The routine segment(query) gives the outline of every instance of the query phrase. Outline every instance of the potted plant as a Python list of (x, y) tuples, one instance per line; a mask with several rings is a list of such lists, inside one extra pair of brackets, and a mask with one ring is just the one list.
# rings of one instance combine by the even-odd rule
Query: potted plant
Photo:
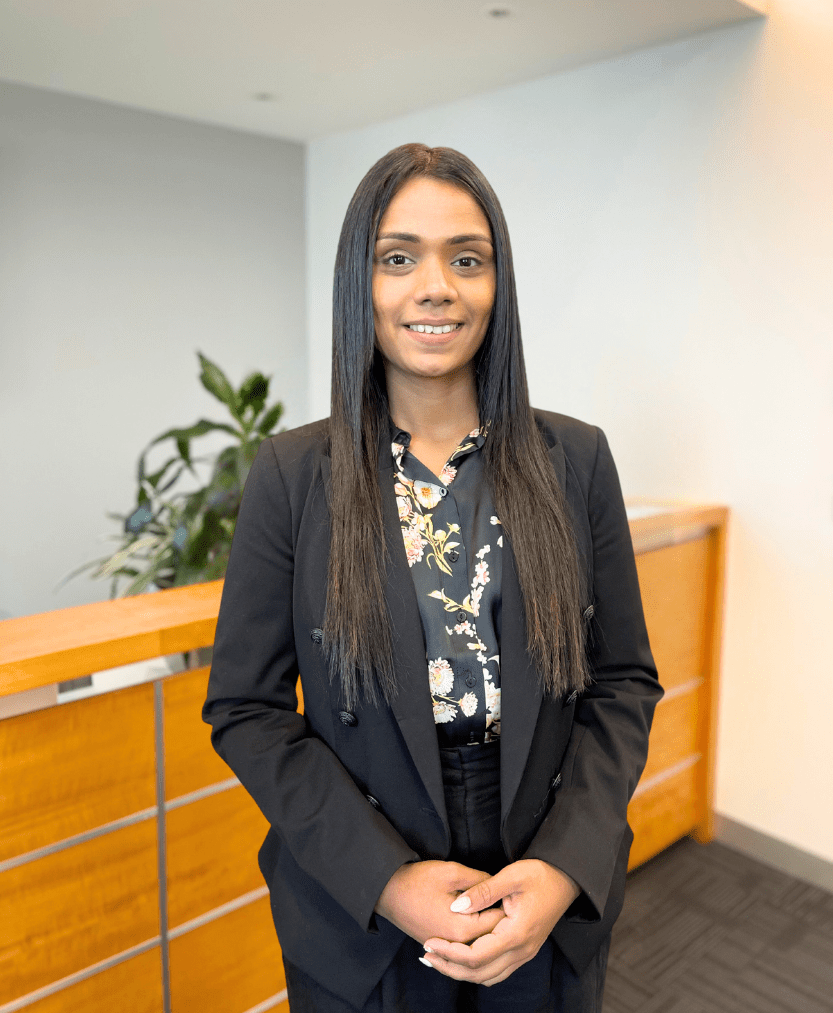
[[(259, 372), (250, 373), (236, 390), (221, 369), (199, 352), (200, 380), (205, 389), (226, 407), (231, 419), (219, 422), (203, 419), (188, 427), (169, 429), (152, 441), (138, 459), (136, 504), (128, 514), (107, 514), (122, 524), (121, 533), (111, 536), (119, 545), (111, 555), (86, 564), (69, 575), (66, 580), (91, 569), (90, 577), (111, 580), (111, 597), (134, 595), (154, 587), (160, 589), (219, 579), (225, 572), (245, 481), (261, 441), (273, 433), (285, 409), (280, 401), (267, 407), (270, 378)], [(192, 441), (211, 432), (225, 432), (232, 441), (214, 457), (206, 483), (188, 492), (176, 488), (181, 478), (187, 475), (201, 479), (195, 465), (211, 460), (192, 456)], [(148, 471), (147, 457), (151, 448), (171, 440), (176, 451), (156, 471)]]

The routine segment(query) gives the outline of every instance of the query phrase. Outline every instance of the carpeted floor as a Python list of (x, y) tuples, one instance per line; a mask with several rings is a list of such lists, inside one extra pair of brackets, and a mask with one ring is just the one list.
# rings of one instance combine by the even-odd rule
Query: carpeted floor
[(717, 843), (701, 846), (686, 837), (629, 876), (624, 910), (614, 930), (603, 1013), (833, 1013), (833, 895), (789, 876)]

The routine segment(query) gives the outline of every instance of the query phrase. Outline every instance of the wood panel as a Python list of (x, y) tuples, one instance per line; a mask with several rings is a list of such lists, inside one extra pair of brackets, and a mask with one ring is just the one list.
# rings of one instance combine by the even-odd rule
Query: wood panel
[(661, 683), (667, 689), (704, 675), (708, 655), (707, 649), (710, 560), (710, 541), (706, 537), (697, 540), (652, 551), (636, 556), (636, 562), (649, 636)]
[(155, 805), (153, 685), (143, 685), (0, 721), (0, 758), (3, 804), (0, 808), (0, 861), (103, 825)]
[(206, 697), (209, 669), (205, 667), (167, 678), (163, 683), (165, 760), (165, 792), (169, 800), (234, 776), (233, 772), (215, 752), (210, 741), (210, 726), (202, 721), (201, 710)]
[(268, 823), (243, 787), (236, 787), (173, 810), (167, 816), (168, 900), (169, 924), (174, 927), (264, 885), (257, 861), (257, 853), (268, 829)]
[(268, 898), (263, 898), (172, 940), (170, 946), (171, 1005), (174, 1013), (242, 1013), (285, 989), (285, 979), (280, 951), (271, 916)]
[(717, 528), (725, 525), (728, 514), (727, 507), (694, 505), (670, 501), (647, 500), (629, 497), (626, 501), (628, 508), (648, 506), (654, 509), (646, 516), (634, 517), (628, 522), (634, 549), (637, 553), (650, 551), (663, 545), (679, 544), (688, 540), (693, 532)]
[[(166, 799), (170, 800), (234, 776), (233, 772), (215, 752), (210, 741), (210, 726), (202, 721), (201, 712), (207, 691), (209, 668), (205, 667), (166, 678), (163, 683), (166, 786)], [(296, 687), (298, 696), (298, 711), (303, 714), (303, 695), (299, 679)]]
[(25, 1008), (25, 1013), (117, 1013), (122, 1010), (131, 1013), (163, 1013), (163, 1001), (160, 950), (158, 946), (153, 949), (110, 968), (50, 996)]
[(655, 711), (650, 737), (648, 757), (642, 780), (646, 780), (667, 769), (698, 752), (698, 740), (700, 705), (703, 689), (698, 689), (660, 702)]
[(0, 696), (92, 673), (104, 669), (157, 656), (183, 652), (213, 643), (223, 581), (214, 581), (11, 619), (3, 621), (0, 639)]
[(701, 767), (698, 788), (698, 798), (701, 802), (700, 815), (694, 834), (695, 838), (702, 843), (707, 843), (714, 838), (714, 794), (716, 774), (716, 756), (723, 613), (724, 598), (727, 525), (725, 519), (723, 524), (709, 533), (711, 571), (709, 575), (709, 598), (708, 602), (709, 628), (707, 637), (706, 678), (699, 723), (698, 746), (706, 761)]
[(634, 797), (629, 805), (628, 816), (629, 822), (634, 832), (634, 842), (630, 853), (629, 870), (652, 857), (660, 851), (692, 830), (697, 823), (699, 816), (698, 801), (696, 795), (698, 769), (705, 761), (701, 761), (662, 782), (653, 788)]
[(0, 923), (0, 1003), (28, 993), (156, 936), (159, 931), (157, 875), (156, 821), (151, 819), (0, 873), (0, 893), (5, 907)]

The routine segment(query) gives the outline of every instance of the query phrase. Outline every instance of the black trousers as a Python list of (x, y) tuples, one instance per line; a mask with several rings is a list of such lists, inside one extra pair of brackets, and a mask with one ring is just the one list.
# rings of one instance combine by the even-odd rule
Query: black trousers
[[(501, 982), (489, 987), (454, 980), (418, 962), (424, 951), (419, 943), (408, 936), (360, 1013), (547, 1013), (601, 1013), (609, 940), (602, 946), (585, 972), (578, 976), (549, 937), (536, 956)], [(500, 840), (499, 742), (440, 750), (447, 811), (451, 828), (452, 850), (449, 859), (493, 874), (508, 864)], [(289, 962), (284, 961), (291, 1013), (357, 1013), (355, 1008), (326, 990)]]

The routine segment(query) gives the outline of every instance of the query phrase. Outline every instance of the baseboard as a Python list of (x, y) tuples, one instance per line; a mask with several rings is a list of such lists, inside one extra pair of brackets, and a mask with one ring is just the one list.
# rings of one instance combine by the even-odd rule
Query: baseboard
[(727, 817), (715, 813), (715, 839), (724, 845), (817, 887), (833, 893), (833, 863)]

